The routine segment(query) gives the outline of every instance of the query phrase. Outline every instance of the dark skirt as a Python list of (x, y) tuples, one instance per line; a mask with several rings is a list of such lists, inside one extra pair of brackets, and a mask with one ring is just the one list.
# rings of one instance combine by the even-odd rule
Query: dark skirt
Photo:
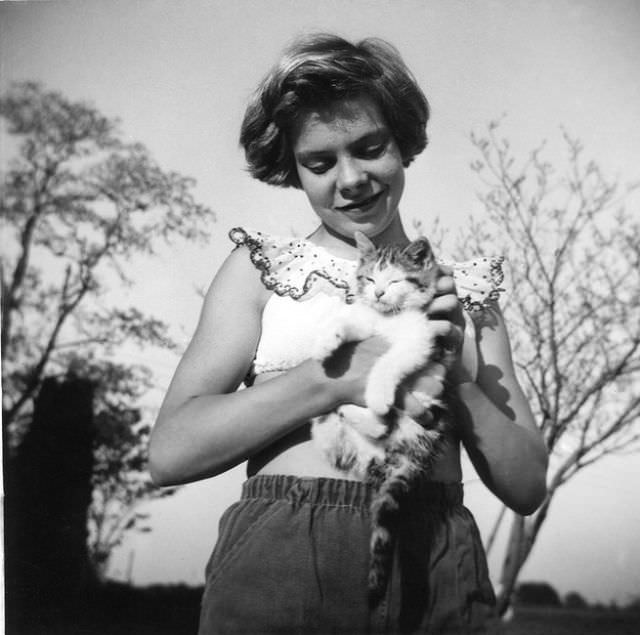
[(221, 519), (218, 541), (206, 568), (206, 584), (202, 601), (199, 635), (242, 633), (356, 634), (365, 633), (484, 633), (496, 599), (488, 577), (486, 559), (475, 521), (463, 504), (462, 484), (426, 483), (405, 502), (398, 530), (393, 571), (385, 598), (373, 610), (369, 606), (367, 590), (370, 529), (370, 487), (357, 481), (286, 476), (258, 475), (244, 482), (241, 500), (226, 510)]

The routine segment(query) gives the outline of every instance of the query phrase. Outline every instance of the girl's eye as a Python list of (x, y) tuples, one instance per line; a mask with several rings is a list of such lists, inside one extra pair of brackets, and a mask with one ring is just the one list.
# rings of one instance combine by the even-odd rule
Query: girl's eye
[(361, 153), (364, 158), (375, 158), (381, 155), (386, 147), (385, 144), (375, 144), (377, 145), (368, 146), (362, 149)]
[(330, 170), (335, 163), (330, 159), (318, 158), (316, 159), (310, 159), (306, 162), (303, 163), (303, 165), (306, 169), (315, 174), (323, 174)]
[(326, 173), (330, 168), (329, 164), (323, 163), (318, 164), (314, 164), (305, 166), (311, 172), (318, 175)]

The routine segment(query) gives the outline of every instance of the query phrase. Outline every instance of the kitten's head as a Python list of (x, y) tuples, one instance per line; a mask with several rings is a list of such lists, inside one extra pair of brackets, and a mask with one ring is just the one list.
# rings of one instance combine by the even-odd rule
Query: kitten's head
[(379, 249), (361, 232), (356, 232), (354, 237), (360, 252), (360, 259), (357, 271), (357, 294), (361, 300), (382, 313), (396, 312), (409, 308), (425, 308), (434, 297), (438, 268), (431, 247), (427, 239), (422, 237), (412, 242), (406, 247), (386, 246)]

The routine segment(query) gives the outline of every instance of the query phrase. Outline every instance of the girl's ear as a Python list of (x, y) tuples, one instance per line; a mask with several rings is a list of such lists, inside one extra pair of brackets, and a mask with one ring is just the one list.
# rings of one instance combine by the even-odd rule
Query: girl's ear
[(357, 246), (360, 252), (361, 256), (367, 256), (373, 254), (376, 250), (375, 246), (371, 240), (363, 233), (357, 230), (354, 234), (354, 238)]
[(420, 237), (408, 245), (403, 252), (403, 256), (407, 258), (411, 262), (416, 265), (422, 267), (426, 265), (430, 265), (434, 260), (433, 252), (429, 242), (426, 238)]

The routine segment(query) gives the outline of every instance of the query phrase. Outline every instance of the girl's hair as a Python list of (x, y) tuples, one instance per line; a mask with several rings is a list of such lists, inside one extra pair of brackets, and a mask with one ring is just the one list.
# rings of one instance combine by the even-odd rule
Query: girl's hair
[(338, 100), (365, 95), (377, 104), (400, 150), (405, 168), (427, 145), (426, 126), (429, 116), (429, 106), (426, 98), (395, 48), (385, 41), (377, 38), (368, 38), (353, 44), (335, 35), (316, 34), (306, 36), (294, 42), (259, 86), (248, 105), (241, 129), (240, 142), (244, 149), (250, 172), (257, 179), (274, 185), (301, 188), (293, 155), (291, 134), (295, 124), (307, 108), (324, 108)]

